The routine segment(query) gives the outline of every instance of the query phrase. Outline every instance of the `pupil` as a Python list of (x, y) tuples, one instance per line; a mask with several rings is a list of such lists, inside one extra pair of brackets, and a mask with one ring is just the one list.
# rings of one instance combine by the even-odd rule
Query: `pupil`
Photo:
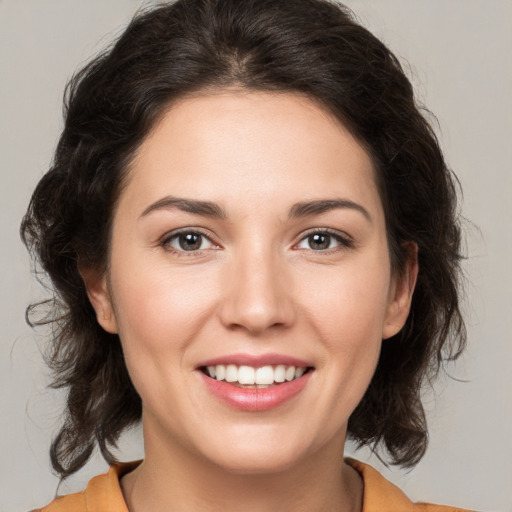
[(330, 241), (330, 235), (320, 234), (314, 234), (316, 235), (312, 235), (312, 240), (310, 240), (310, 244), (309, 244), (312, 249), (326, 249), (329, 247)]
[(183, 235), (179, 236), (179, 243), (181, 248), (185, 250), (196, 250), (200, 248), (201, 242), (201, 235), (191, 233)]

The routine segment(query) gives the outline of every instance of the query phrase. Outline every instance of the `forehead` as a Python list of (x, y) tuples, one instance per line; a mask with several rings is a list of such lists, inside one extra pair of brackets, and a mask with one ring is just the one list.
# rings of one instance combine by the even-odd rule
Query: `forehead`
[(179, 100), (166, 110), (145, 139), (131, 165), (124, 194), (129, 194), (131, 204), (143, 201), (157, 200), (159, 195), (167, 194), (228, 203), (236, 203), (243, 196), (247, 202), (276, 201), (280, 203), (318, 197), (347, 193), (370, 202), (379, 200), (372, 160), (363, 147), (333, 115), (317, 103), (298, 94), (237, 91), (225, 91), (198, 95)]

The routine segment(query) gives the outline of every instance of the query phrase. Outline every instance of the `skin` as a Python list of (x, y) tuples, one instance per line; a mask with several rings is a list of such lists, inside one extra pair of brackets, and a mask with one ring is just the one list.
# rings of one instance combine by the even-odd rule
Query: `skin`
[[(175, 103), (161, 118), (141, 146), (131, 167), (114, 216), (108, 274), (83, 271), (91, 302), (104, 329), (120, 335), (130, 376), (143, 401), (144, 463), (121, 480), (128, 507), (135, 512), (170, 510), (294, 510), (362, 510), (362, 480), (350, 466), (341, 463), (348, 419), (362, 397), (374, 373), (382, 341), (400, 331), (407, 317), (417, 272), (417, 261), (412, 257), (399, 277), (391, 271), (383, 208), (376, 185), (373, 162), (358, 141), (322, 107), (298, 94), (227, 91), (192, 96)], [(235, 353), (262, 354), (272, 352), (305, 359), (314, 369), (305, 388), (295, 398), (269, 411), (251, 412), (236, 410), (212, 396), (198, 375), (197, 366), (203, 360)], [(226, 211), (225, 219), (185, 212), (175, 207), (151, 207), (163, 198), (169, 196), (215, 202)], [(290, 219), (289, 210), (296, 202), (341, 198), (358, 205)], [(200, 251), (184, 251), (174, 233), (184, 228), (205, 233)], [(326, 249), (311, 244), (311, 229), (335, 232)]]

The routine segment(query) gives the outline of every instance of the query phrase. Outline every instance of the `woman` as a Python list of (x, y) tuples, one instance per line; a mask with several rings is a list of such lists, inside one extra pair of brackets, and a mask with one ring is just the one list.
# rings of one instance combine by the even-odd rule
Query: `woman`
[[(431, 129), (415, 105), (412, 89), (393, 54), (343, 9), (322, 0), (251, 1), (229, 0), (182, 0), (138, 15), (113, 47), (86, 66), (68, 86), (66, 121), (52, 167), (39, 183), (22, 226), (22, 237), (52, 280), (57, 294), (53, 312), (54, 342), (50, 359), (56, 386), (68, 388), (67, 416), (51, 447), (52, 465), (65, 478), (84, 465), (97, 445), (113, 469), (92, 481), (85, 492), (60, 498), (41, 510), (343, 510), (448, 510), (442, 507), (415, 504), (367, 465), (342, 457), (346, 438), (386, 452), (390, 462), (410, 468), (426, 452), (427, 430), (419, 393), (423, 382), (434, 377), (444, 361), (459, 356), (466, 336), (459, 308), (460, 241), (454, 183)], [(117, 464), (111, 452), (122, 431), (142, 420), (146, 456), (141, 463)]]

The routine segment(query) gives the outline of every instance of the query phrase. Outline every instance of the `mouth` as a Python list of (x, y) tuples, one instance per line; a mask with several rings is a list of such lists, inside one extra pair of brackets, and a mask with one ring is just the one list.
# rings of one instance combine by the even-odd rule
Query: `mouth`
[(294, 381), (313, 371), (315, 368), (308, 366), (299, 366), (279, 364), (256, 367), (246, 365), (224, 364), (218, 364), (216, 365), (202, 366), (198, 369), (206, 376), (217, 381), (223, 381), (237, 387), (247, 389), (264, 389), (271, 388)]
[(315, 369), (308, 361), (284, 354), (270, 353), (256, 355), (244, 353), (237, 353), (218, 357), (200, 362), (196, 368), (197, 372), (206, 388), (211, 394), (229, 407), (245, 412), (262, 412), (277, 408), (287, 403), (297, 403), (295, 397), (304, 396), (305, 390), (311, 388), (308, 384)]

